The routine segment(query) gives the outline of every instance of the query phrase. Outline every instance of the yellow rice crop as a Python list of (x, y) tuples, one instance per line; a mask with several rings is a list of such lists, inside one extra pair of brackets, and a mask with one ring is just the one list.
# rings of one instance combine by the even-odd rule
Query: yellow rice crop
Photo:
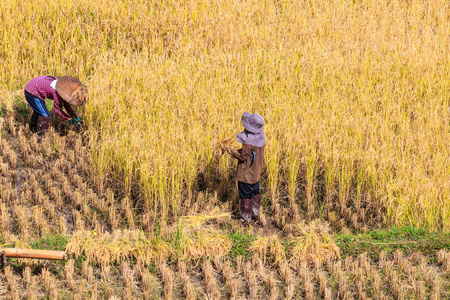
[(450, 225), (450, 164), (449, 129), (450, 70), (448, 47), (450, 40), (449, 6), (445, 0), (421, 1), (268, 1), (194, 0), (190, 1), (112, 0), (91, 1), (47, 0), (7, 1), (0, 2), (0, 102), (11, 108), (17, 90), (22, 89), (27, 81), (40, 74), (78, 76), (89, 88), (89, 101), (82, 113), (90, 132), (92, 160), (102, 178), (111, 174), (123, 179), (126, 193), (130, 191), (136, 178), (148, 212), (159, 211), (163, 221), (170, 215), (178, 216), (184, 200), (194, 195), (198, 170), (205, 170), (209, 177), (232, 171), (227, 156), (219, 157), (219, 169), (215, 169), (214, 142), (219, 137), (233, 136), (241, 129), (240, 116), (244, 110), (260, 113), (266, 120), (267, 151), (265, 184), (268, 198), (279, 197), (279, 185), (286, 183), (288, 195), (313, 215), (315, 203), (323, 198), (338, 203), (343, 212), (349, 207), (367, 207), (386, 224), (426, 226), (448, 229)]

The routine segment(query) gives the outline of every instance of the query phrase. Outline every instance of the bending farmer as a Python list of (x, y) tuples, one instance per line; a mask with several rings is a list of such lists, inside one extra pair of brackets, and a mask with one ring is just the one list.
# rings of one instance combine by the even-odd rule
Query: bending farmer
[[(33, 110), (29, 125), (32, 131), (37, 131), (40, 136), (44, 135), (46, 130), (50, 127), (51, 117), (43, 99), (47, 98), (54, 101), (54, 108), (56, 113), (66, 120), (70, 120), (70, 124), (79, 124), (83, 122), (72, 109), (71, 105), (80, 106), (86, 104), (87, 88), (77, 78), (69, 76), (65, 76), (58, 78), (50, 76), (39, 76), (28, 82), (25, 87), (25, 96), (28, 103)], [(61, 111), (64, 106), (66, 112)]]
[(236, 178), (238, 182), (239, 195), (241, 200), (240, 208), (241, 212), (241, 222), (249, 225), (252, 215), (257, 218), (259, 216), (260, 204), (260, 189), (259, 182), (260, 180), (264, 154), (265, 136), (262, 127), (264, 124), (264, 120), (262, 116), (258, 114), (251, 114), (244, 111), (241, 120), (245, 130), (237, 135), (236, 138), (238, 142), (243, 144), (242, 148), (237, 150), (226, 148), (227, 151), (238, 160)]

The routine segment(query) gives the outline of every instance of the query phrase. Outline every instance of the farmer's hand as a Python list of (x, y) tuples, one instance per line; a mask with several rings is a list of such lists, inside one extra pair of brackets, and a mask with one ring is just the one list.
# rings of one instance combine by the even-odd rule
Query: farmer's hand
[(82, 118), (73, 118), (68, 122), (72, 125), (81, 125), (85, 123), (80, 119)]

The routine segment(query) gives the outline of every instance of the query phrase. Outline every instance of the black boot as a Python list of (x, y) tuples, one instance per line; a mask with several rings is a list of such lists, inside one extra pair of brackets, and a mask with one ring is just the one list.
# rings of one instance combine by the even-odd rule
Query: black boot
[(51, 121), (51, 117), (47, 117), (39, 116), (38, 118), (37, 127), (38, 135), (39, 137), (43, 137), (48, 129), (50, 125)]
[(39, 114), (34, 111), (33, 110), (33, 114), (31, 116), (29, 123), (29, 128), (31, 132), (36, 132), (37, 130), (37, 126)]

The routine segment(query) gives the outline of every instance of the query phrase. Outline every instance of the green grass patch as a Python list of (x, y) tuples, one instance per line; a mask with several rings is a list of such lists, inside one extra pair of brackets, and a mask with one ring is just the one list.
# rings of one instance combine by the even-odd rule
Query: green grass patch
[(67, 245), (69, 240), (69, 237), (61, 234), (55, 234), (57, 235), (53, 235), (47, 236), (36, 241), (35, 242), (30, 244), (30, 247), (33, 249), (52, 250), (56, 250), (65, 251)]
[(342, 257), (358, 255), (366, 251), (370, 257), (374, 259), (378, 258), (380, 252), (384, 250), (391, 255), (395, 250), (400, 249), (406, 254), (410, 254), (414, 252), (421, 252), (424, 256), (436, 257), (436, 253), (442, 249), (450, 249), (450, 233), (445, 233), (436, 231), (432, 231), (424, 228), (405, 227), (403, 228), (394, 228), (387, 230), (376, 230), (357, 235), (347, 234), (348, 235), (341, 234), (335, 235), (334, 239), (341, 250)]
[[(14, 100), (13, 101), (12, 108), (9, 108), (16, 114), (21, 115), (25, 118), (31, 114), (32, 113), (32, 109), (31, 108), (26, 101), (25, 101), (19, 96), (15, 96)], [(8, 109), (6, 105), (2, 103), (0, 103), (0, 117), (6, 117), (7, 113), (8, 113)]]
[(233, 245), (228, 255), (230, 257), (234, 259), (238, 256), (242, 256), (245, 260), (252, 256), (252, 253), (248, 250), (251, 245), (251, 244), (256, 238), (252, 235), (248, 233), (235, 232), (228, 235), (228, 237), (232, 240), (233, 244)]

